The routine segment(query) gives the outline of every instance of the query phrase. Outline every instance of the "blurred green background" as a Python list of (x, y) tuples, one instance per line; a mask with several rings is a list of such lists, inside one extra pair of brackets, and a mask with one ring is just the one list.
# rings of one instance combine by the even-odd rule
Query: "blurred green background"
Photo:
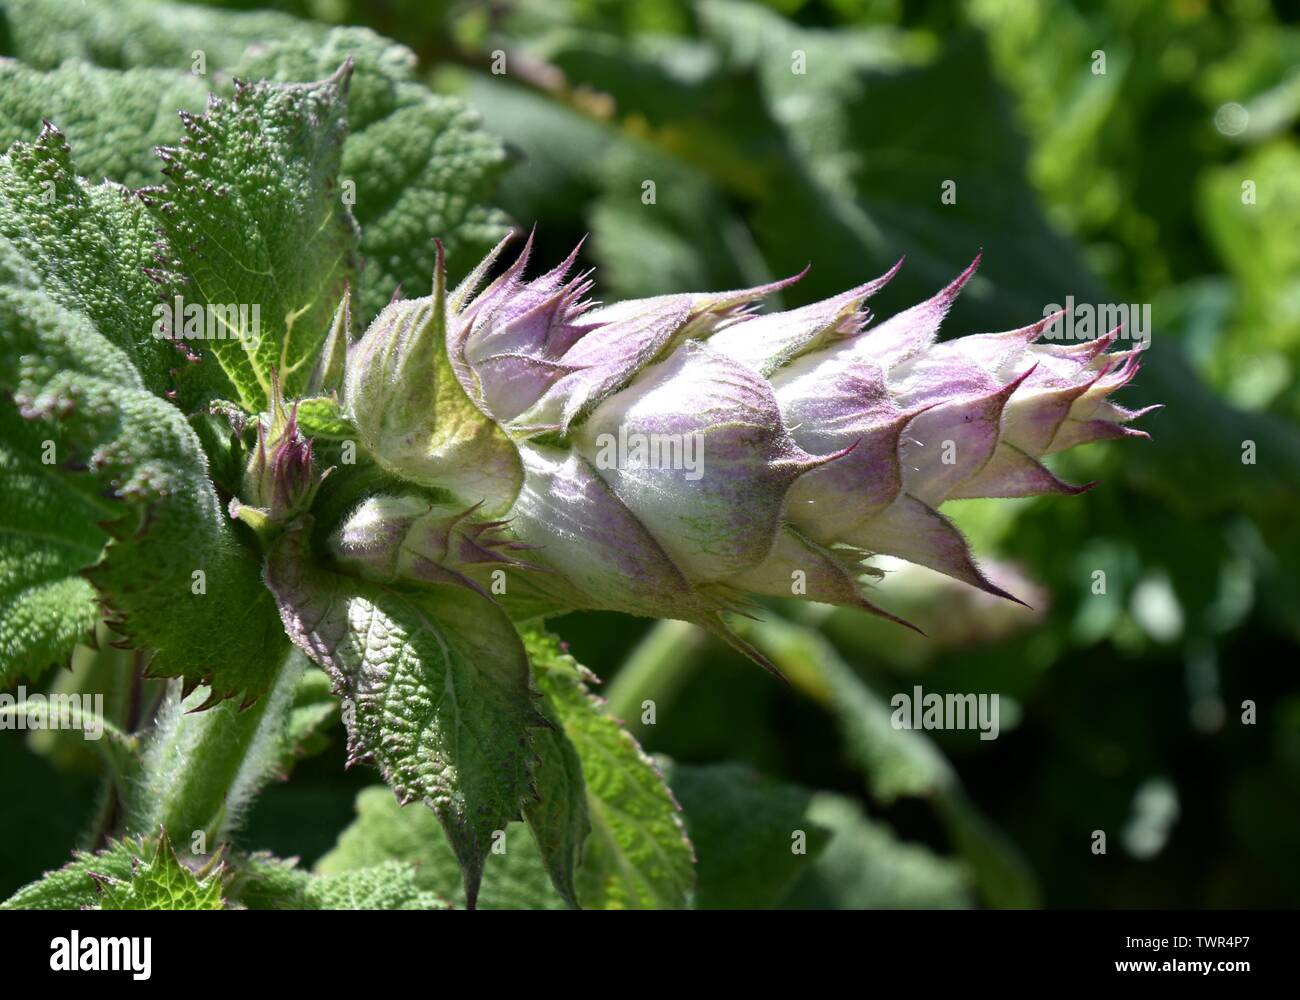
[[(221, 5), (262, 12), (229, 46), (270, 31), (326, 32), (326, 25), (362, 25), (411, 47), (431, 88), (465, 98), (511, 152), (493, 198), (519, 225), (537, 224), (540, 260), (559, 259), (582, 235), (601, 299), (751, 285), (813, 266), (781, 303), (795, 307), (878, 275), (905, 252), (908, 264), (871, 306), (882, 317), (938, 290), (983, 249), (984, 262), (944, 326), (945, 336), (1028, 325), (1053, 301), (1150, 304), (1155, 327), (1142, 373), (1120, 401), (1167, 406), (1141, 423), (1153, 441), (1087, 446), (1055, 466), (1066, 479), (1102, 483), (1081, 498), (962, 502), (945, 507), (1036, 608), (1002, 607), (924, 572), (891, 572), (879, 586), (878, 602), (933, 633), (925, 640), (854, 613), (778, 608), (751, 635), (782, 661), (790, 688), (686, 629), (649, 623), (610, 615), (571, 615), (553, 626), (603, 679), (617, 709), (656, 698), (657, 720), (638, 732), (648, 750), (697, 766), (737, 760), (782, 783), (839, 793), (821, 804), (835, 838), (818, 874), (796, 884), (784, 905), (1295, 906), (1300, 894), (1300, 376), (1300, 13), (1280, 0), (975, 0), (923, 3), (894, 0), (503, 0), (491, 3), (348, 0)], [(0, 895), (62, 861), (91, 809), (94, 776), (0, 739)], [(373, 773), (343, 772), (340, 739), (257, 804), (245, 843), (311, 861), (332, 846)], [(918, 683), (930, 691), (999, 692), (1003, 734), (990, 742), (969, 731), (902, 736), (878, 725), (882, 703)], [(0, 4), (0, 53), (51, 65), (70, 53), (29, 49), (31, 4)], [(76, 55), (114, 69), (149, 59), (125, 43), (83, 32)], [(135, 2), (120, 8), (191, 47), (182, 6)], [(890, 872), (926, 869), (901, 885), (861, 884), (868, 857)], [(45, 16), (76, 33), (77, 4), (48, 3)], [(655, 181), (655, 205), (642, 203), (643, 181)], [(945, 180), (956, 182), (956, 204), (941, 200)], [(1093, 853), (1094, 831), (1106, 832), (1106, 854)], [(678, 788), (691, 822), (690, 781)], [(898, 838), (929, 850), (899, 854)]]

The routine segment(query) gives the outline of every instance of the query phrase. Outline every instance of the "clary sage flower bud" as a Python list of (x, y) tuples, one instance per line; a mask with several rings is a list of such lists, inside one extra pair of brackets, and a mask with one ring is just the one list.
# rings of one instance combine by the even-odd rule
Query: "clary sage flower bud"
[[(490, 522), (493, 537), (536, 547), (529, 560), (552, 572), (512, 577), (504, 603), (519, 616), (585, 607), (696, 621), (731, 637), (721, 617), (756, 595), (793, 596), (890, 615), (867, 600), (861, 583), (872, 556), (889, 555), (934, 569), (995, 595), (1012, 597), (982, 572), (961, 533), (938, 509), (948, 499), (1080, 493), (1041, 464), (1044, 456), (1094, 440), (1146, 435), (1125, 425), (1140, 415), (1108, 399), (1138, 371), (1138, 351), (1106, 352), (1114, 336), (1071, 345), (1035, 344), (1053, 317), (1020, 329), (936, 343), (937, 329), (979, 260), (932, 298), (873, 326), (864, 304), (898, 269), (822, 302), (781, 313), (754, 313), (758, 299), (799, 279), (731, 292), (671, 295), (593, 307), (589, 274), (567, 279), (578, 251), (554, 270), (526, 280), (531, 238), (516, 262), (479, 292), (506, 240), (452, 294), (443, 293), (441, 259), (432, 297), (390, 304), (347, 358), (346, 402), (367, 448), (396, 477), (456, 496), (457, 509), (422, 512), (392, 499), (360, 508), (337, 537), (338, 555), (369, 572), (415, 580), (436, 578), (424, 560), (483, 584), (494, 559), (465, 559), (461, 544), (482, 542), (471, 526)], [(408, 555), (403, 547), (417, 523), (424, 534)]]

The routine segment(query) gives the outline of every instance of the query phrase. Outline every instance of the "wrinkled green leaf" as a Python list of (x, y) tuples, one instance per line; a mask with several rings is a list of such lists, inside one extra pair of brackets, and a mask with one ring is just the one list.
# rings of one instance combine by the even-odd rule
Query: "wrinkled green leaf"
[(40, 879), (20, 889), (7, 900), (0, 904), (0, 909), (80, 909), (96, 905), (99, 898), (95, 876), (127, 880), (131, 877), (133, 863), (145, 853), (146, 849), (140, 842), (130, 839), (113, 841), (104, 850), (94, 853), (76, 852), (71, 861), (58, 870), (48, 872)]
[[(501, 237), (508, 219), (490, 204), (495, 182), (507, 163), (502, 143), (479, 126), (478, 114), (459, 99), (431, 93), (419, 77), (413, 52), (363, 28), (327, 29), (311, 22), (260, 13), (202, 12), (177, 4), (72, 2), (56, 5), (52, 32), (30, 4), (19, 4), (11, 13), (12, 53), (45, 73), (14, 65), (14, 95), (0, 102), (0, 139), (8, 123), (23, 128), (34, 114), (62, 123), (78, 148), (95, 146), (97, 158), (86, 165), (115, 180), (135, 185), (158, 176), (152, 146), (173, 143), (181, 133), (174, 109), (197, 110), (208, 89), (228, 95), (231, 78), (293, 82), (326, 78), (350, 57), (356, 64), (348, 99), (349, 135), (343, 149), (341, 176), (361, 231), (361, 249), (368, 262), (360, 280), (357, 305), (364, 326), (401, 286), (407, 294), (426, 292), (434, 266), (434, 236), (446, 245), (456, 279)], [(201, 78), (190, 73), (193, 51), (203, 50), (210, 75)], [(158, 23), (177, 24), (187, 42), (179, 45)], [(103, 69), (85, 65), (57, 66), (62, 59), (81, 59)], [(47, 93), (40, 110), (35, 110), (42, 88)], [(154, 68), (119, 72), (124, 66)]]
[(76, 644), (92, 634), (99, 612), (93, 588), (78, 572), (98, 559), (107, 536), (94, 525), (99, 518), (109, 516), (109, 510), (71, 488), (55, 467), (41, 462), (45, 440), (51, 441), (57, 458), (58, 436), (46, 438), (38, 426), (23, 421), (7, 400), (0, 403), (0, 688), (8, 687), (22, 678), (35, 679), (45, 667), (68, 661)]
[(541, 709), (550, 727), (538, 734), (537, 801), (525, 806), (525, 818), (556, 889), (571, 906), (578, 906), (576, 876), (582, 860), (585, 842), (592, 829), (587, 804), (587, 793), (580, 755), (565, 731), (563, 719), (551, 701), (549, 693), (568, 670), (568, 664), (549, 655), (554, 647), (529, 637), (526, 642), (536, 682), (542, 693)]
[(356, 270), (357, 229), (337, 179), (346, 127), (345, 113), (351, 63), (343, 63), (332, 76), (312, 84), (237, 83), (232, 99), (214, 99), (203, 117), (182, 115), (186, 134), (179, 145), (160, 149), (168, 184), (146, 194), (169, 241), (171, 256), (162, 279), (169, 292), (206, 307), (210, 335), (202, 347), (221, 363), (246, 408), (261, 412), (270, 398), (271, 372), (278, 371), (287, 398), (294, 398), (306, 386), (344, 289)]
[(320, 570), (312, 566), (306, 528), (291, 528), (268, 556), (265, 580), (278, 599), (285, 628), (294, 642), (326, 670), (343, 698), (351, 760), (373, 761), (402, 801), (424, 800), (439, 816), (464, 871), (467, 895), (472, 906), (495, 834), (520, 817), (521, 807), (531, 796), (535, 757), (530, 730), (546, 724), (535, 708), (527, 657), (512, 624), (492, 602), (468, 589), (446, 586), (408, 593)]
[(180, 861), (164, 831), (147, 850), (144, 857), (132, 857), (130, 874), (125, 878), (95, 873), (93, 877), (99, 891), (98, 909), (106, 910), (217, 910), (226, 908), (223, 893), (225, 875), (224, 866), (218, 859), (210, 859), (196, 870)]
[(423, 910), (448, 908), (446, 902), (435, 893), (419, 888), (411, 865), (395, 861), (389, 861), (372, 867), (313, 877), (304, 890), (305, 908), (333, 910)]
[[(56, 267), (56, 251), (76, 253), (83, 241), (75, 228), (65, 243), (51, 237), (49, 208), (28, 196), (49, 179), (57, 196), (79, 204), (86, 190), (72, 174), (62, 137), (47, 128), (34, 145), (17, 144), (0, 161), (0, 375), (24, 418), (59, 428), (59, 468), (74, 489), (111, 502), (110, 543), (87, 575), (111, 610), (115, 627), (140, 646), (156, 650), (150, 665), (155, 675), (184, 677), (191, 684), (210, 680), (215, 699), (243, 692), (250, 698), (265, 688), (286, 645), (269, 596), (259, 584), (257, 562), (234, 536), (226, 511), (211, 485), (201, 444), (178, 409), (154, 394), (132, 361), (130, 346), (142, 350), (149, 334), (137, 334), (128, 310), (138, 290), (120, 268), (107, 266), (97, 274)], [(84, 217), (61, 206), (51, 217), (74, 228)], [(109, 188), (91, 200), (114, 197)]]
[(500, 238), (506, 227), (505, 216), (489, 205), (496, 179), (506, 164), (502, 143), (480, 127), (478, 114), (459, 99), (432, 94), (417, 76), (415, 54), (364, 29), (336, 29), (318, 43), (295, 35), (253, 51), (236, 72), (241, 76), (286, 81), (317, 78), (333, 71), (347, 57), (357, 62), (349, 98), (349, 138), (344, 147), (341, 177), (355, 185), (353, 211), (362, 229), (361, 248), (367, 262), (359, 287), (357, 306), (363, 323), (368, 323), (401, 287), (406, 296), (427, 295), (435, 265), (435, 236), (444, 242), (450, 263), (463, 272)]
[(81, 0), (6, 0), (0, 37), (7, 41), (5, 53), (39, 68), (51, 69), (72, 58), (118, 69), (140, 66), (164, 66), (188, 73), (193, 69), (196, 50), (204, 54), (207, 71), (234, 63), (250, 44), (288, 33), (319, 35), (324, 28), (277, 12), (244, 12), (226, 11), (207, 6), (149, 0), (115, 0), (111, 3)]
[[(466, 895), (460, 866), (434, 814), (417, 806), (401, 807), (390, 790), (382, 785), (363, 790), (356, 799), (357, 818), (340, 836), (336, 847), (318, 861), (317, 870), (327, 875), (370, 867), (391, 860), (413, 864), (418, 886), (463, 907)], [(532, 837), (523, 824), (511, 824), (506, 832), (504, 853), (494, 854), (486, 868), (477, 902), (480, 909), (561, 909), (565, 905), (553, 887)]]
[(587, 682), (594, 679), (550, 636), (532, 631), (525, 638), (531, 660), (546, 667), (538, 676), (539, 687), (549, 697), (581, 762), (587, 789), (587, 809), (592, 829), (577, 878), (578, 900), (584, 908), (680, 908), (688, 905), (695, 884), (694, 855), (679, 814), (680, 810), (656, 766), (619, 722), (603, 712), (600, 702), (587, 691)]
[(65, 308), (85, 315), (102, 337), (124, 353), (145, 388), (160, 396), (177, 386), (169, 370), (187, 364), (174, 345), (154, 335), (160, 291), (144, 271), (157, 263), (158, 228), (136, 197), (115, 184), (92, 185), (76, 175), (70, 148), (61, 132), (48, 126), (27, 133), (8, 155), (0, 213), (0, 233), (27, 264), (9, 280), (40, 291)]
[(45, 119), (56, 125), (78, 152), (78, 166), (90, 179), (108, 178), (134, 189), (159, 181), (159, 164), (153, 146), (177, 141), (183, 133), (178, 111), (201, 112), (207, 99), (208, 83), (201, 77), (169, 69), (141, 68), (110, 70), (77, 60), (45, 70), (15, 61), (0, 61), (0, 149), (38, 134)]

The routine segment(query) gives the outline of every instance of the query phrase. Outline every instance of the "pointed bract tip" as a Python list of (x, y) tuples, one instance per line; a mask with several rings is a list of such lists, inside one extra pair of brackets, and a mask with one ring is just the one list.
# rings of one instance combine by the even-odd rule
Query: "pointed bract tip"
[(888, 270), (879, 276), (857, 287), (854, 291), (863, 299), (871, 297), (888, 284), (897, 274), (906, 260), (906, 256), (901, 256)]
[(943, 290), (954, 297), (974, 275), (982, 262), (982, 249), (964, 270)]

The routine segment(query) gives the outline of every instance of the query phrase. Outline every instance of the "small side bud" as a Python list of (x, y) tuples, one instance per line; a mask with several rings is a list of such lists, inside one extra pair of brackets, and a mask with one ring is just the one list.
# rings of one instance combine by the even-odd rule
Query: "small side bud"
[(326, 472), (318, 475), (312, 453), (312, 442), (302, 434), (297, 424), (296, 405), (286, 413), (277, 376), (273, 375), (270, 424), (259, 422), (256, 447), (249, 458), (244, 471), (240, 498), (231, 501), (229, 509), (231, 516), (243, 521), (260, 534), (285, 523), (307, 510)]

